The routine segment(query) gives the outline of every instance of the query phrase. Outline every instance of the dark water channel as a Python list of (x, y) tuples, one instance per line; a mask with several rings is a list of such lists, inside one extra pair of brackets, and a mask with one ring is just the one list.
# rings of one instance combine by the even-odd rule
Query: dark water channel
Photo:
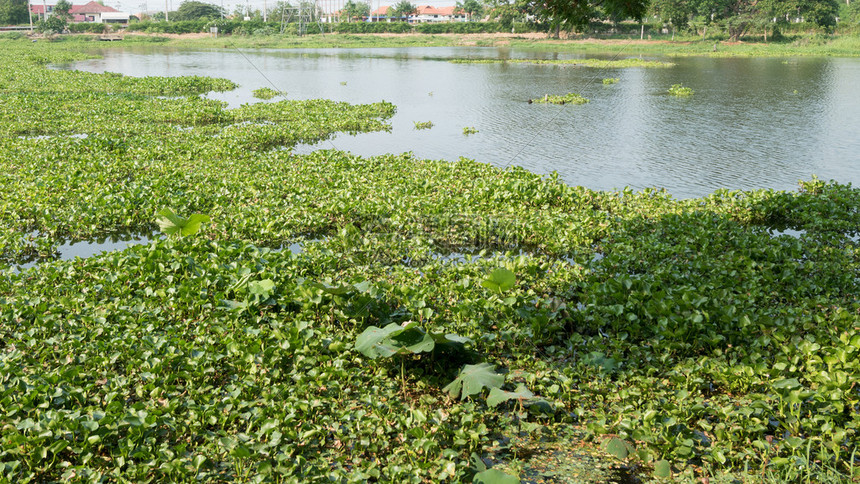
[[(56, 258), (68, 260), (78, 258), (88, 258), (108, 251), (123, 250), (134, 245), (148, 244), (157, 237), (155, 234), (144, 235), (136, 234), (131, 235), (114, 237), (109, 237), (97, 240), (85, 241), (68, 241), (64, 242), (57, 247)], [(44, 261), (40, 259), (34, 260), (26, 260), (12, 266), (13, 271), (23, 271), (32, 268)]]
[[(97, 72), (109, 71), (132, 75), (208, 75), (228, 78), (241, 85), (236, 91), (210, 95), (233, 106), (256, 101), (250, 91), (262, 87), (276, 87), (292, 99), (324, 98), (360, 103), (388, 100), (397, 106), (392, 132), (341, 136), (313, 147), (298, 147), (299, 152), (332, 147), (365, 155), (411, 151), (423, 158), (455, 160), (461, 156), (500, 166), (518, 165), (541, 174), (556, 171), (567, 183), (602, 189), (664, 187), (677, 198), (703, 196), (717, 189), (795, 189), (798, 179), (820, 178), (860, 184), (860, 58), (660, 58), (675, 63), (673, 68), (596, 69), (565, 66), (513, 64), (453, 64), (450, 58), (577, 58), (575, 53), (520, 51), (507, 48), (452, 48), (178, 51), (162, 49), (104, 51), (104, 59), (88, 60), (65, 67)], [(591, 100), (582, 106), (529, 105), (529, 98), (575, 91)], [(666, 89), (677, 82), (696, 90), (689, 99), (667, 96)], [(433, 129), (415, 130), (414, 122), (432, 121)], [(616, 85), (603, 85), (602, 78), (620, 78)], [(474, 127), (479, 133), (465, 136), (463, 127)]]

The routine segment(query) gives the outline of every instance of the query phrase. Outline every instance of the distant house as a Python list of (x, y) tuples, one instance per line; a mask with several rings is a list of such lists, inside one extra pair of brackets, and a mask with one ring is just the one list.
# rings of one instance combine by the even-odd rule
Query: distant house
[(416, 12), (408, 16), (390, 17), (391, 7), (385, 6), (372, 11), (366, 21), (373, 22), (382, 21), (386, 22), (399, 21), (406, 21), (410, 23), (458, 22), (466, 22), (467, 18), (465, 12), (453, 6), (445, 7), (436, 7), (425, 5), (416, 7)]
[(389, 17), (389, 13), (392, 9), (388, 6), (384, 6), (372, 11), (367, 19), (368, 22), (383, 22), (402, 21), (406, 21), (407, 19), (402, 17), (396, 18)]
[[(87, 22), (128, 24), (130, 16), (130, 13), (121, 12), (111, 7), (103, 5), (94, 1), (90, 1), (89, 3), (81, 5), (72, 5), (69, 12), (71, 16), (70, 21), (76, 23)], [(43, 20), (53, 14), (56, 5), (44, 5), (30, 4), (30, 12), (40, 20)]]
[(417, 14), (410, 16), (409, 21), (411, 23), (455, 22), (466, 22), (467, 18), (465, 12), (454, 6), (442, 7), (435, 7), (427, 5), (417, 7)]

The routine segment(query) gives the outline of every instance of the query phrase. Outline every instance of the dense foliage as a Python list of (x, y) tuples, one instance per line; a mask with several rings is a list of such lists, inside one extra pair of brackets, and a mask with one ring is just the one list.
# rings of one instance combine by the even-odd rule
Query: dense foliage
[(28, 6), (28, 0), (0, 0), (0, 26), (7, 25), (25, 24), (29, 21)]
[(170, 14), (170, 19), (177, 21), (188, 21), (204, 19), (214, 19), (221, 18), (225, 13), (222, 9), (211, 4), (194, 0), (184, 0), (180, 5), (177, 11)]
[[(133, 481), (433, 482), (505, 477), (485, 468), (491, 458), (511, 473), (555, 439), (587, 438), (602, 443), (637, 473), (752, 476), (756, 479), (847, 479), (857, 469), (860, 357), (860, 189), (812, 179), (795, 191), (717, 192), (701, 199), (677, 200), (660, 190), (597, 192), (515, 168), (502, 170), (464, 159), (454, 162), (419, 160), (408, 154), (363, 158), (332, 150), (298, 156), (289, 147), (338, 133), (384, 129), (394, 107), (385, 103), (354, 106), (321, 100), (264, 102), (230, 109), (199, 94), (234, 87), (229, 81), (205, 78), (136, 78), (44, 69), (44, 64), (84, 57), (55, 45), (2, 40), (0, 86), (0, 248), (5, 264), (36, 256), (44, 262), (25, 272), (0, 272), (0, 481)], [(176, 235), (87, 259), (49, 260), (62, 239), (93, 239), (111, 233), (151, 233), (157, 228)]]

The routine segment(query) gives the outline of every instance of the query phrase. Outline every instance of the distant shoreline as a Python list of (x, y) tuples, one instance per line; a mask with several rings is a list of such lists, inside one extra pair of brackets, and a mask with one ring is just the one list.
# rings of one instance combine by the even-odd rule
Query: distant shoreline
[[(217, 37), (207, 33), (172, 34), (161, 33), (123, 32), (124, 42), (114, 45), (155, 43), (180, 47), (217, 48), (373, 48), (396, 47), (445, 47), (460, 46), (483, 47), (508, 47), (557, 51), (598, 52), (616, 51), (623, 48), (626, 53), (671, 56), (750, 57), (836, 56), (841, 57), (860, 57), (860, 36), (846, 35), (825, 37), (813, 34), (793, 37), (788, 40), (763, 42), (756, 40), (733, 42), (695, 37), (681, 37), (677, 40), (663, 39), (641, 39), (636, 36), (609, 38), (586, 37), (576, 34), (555, 39), (543, 32), (517, 33), (471, 33), (467, 34), (379, 33), (346, 34), (334, 33), (299, 36), (262, 35), (258, 36), (223, 35)], [(73, 42), (84, 39), (91, 40), (97, 34), (64, 34), (52, 41)]]

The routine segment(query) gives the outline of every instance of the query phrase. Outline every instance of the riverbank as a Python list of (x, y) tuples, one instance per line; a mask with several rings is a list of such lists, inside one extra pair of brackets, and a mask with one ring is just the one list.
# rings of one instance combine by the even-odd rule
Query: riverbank
[[(589, 38), (578, 36), (556, 39), (542, 33), (444, 34), (402, 34), (392, 33), (370, 34), (319, 34), (300, 36), (263, 35), (259, 36), (216, 36), (204, 33), (184, 34), (150, 34), (129, 32), (124, 35), (124, 43), (156, 43), (185, 48), (284, 48), (346, 48), (467, 46), (500, 47), (555, 51), (600, 52), (622, 52), (626, 54), (643, 54), (673, 56), (748, 57), (830, 56), (854, 57), (860, 56), (860, 36), (826, 36), (818, 34), (794, 37), (776, 42), (730, 42), (709, 39), (687, 38), (683, 40), (655, 39), (639, 39), (636, 35), (625, 38)], [(85, 42), (98, 38), (89, 34), (72, 34), (55, 37), (54, 42)]]

